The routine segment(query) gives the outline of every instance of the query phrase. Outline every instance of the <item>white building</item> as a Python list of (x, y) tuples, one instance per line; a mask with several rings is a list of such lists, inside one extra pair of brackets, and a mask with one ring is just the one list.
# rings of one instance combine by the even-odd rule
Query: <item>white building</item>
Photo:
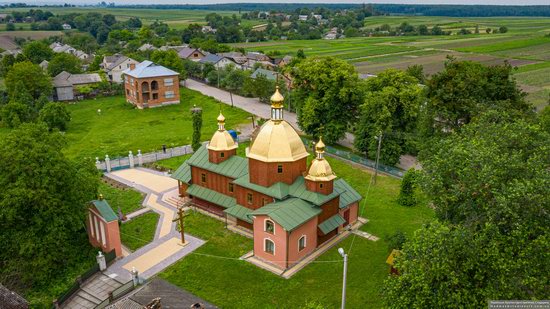
[(101, 65), (101, 66), (106, 73), (108, 77), (109, 81), (116, 83), (122, 83), (123, 81), (122, 72), (129, 68), (133, 65), (137, 65), (140, 63), (133, 59), (119, 54), (111, 56), (105, 56)]

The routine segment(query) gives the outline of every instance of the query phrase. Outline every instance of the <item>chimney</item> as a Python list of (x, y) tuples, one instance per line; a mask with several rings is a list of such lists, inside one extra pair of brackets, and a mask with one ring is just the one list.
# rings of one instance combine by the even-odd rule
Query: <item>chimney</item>
[(130, 70), (134, 70), (136, 66), (135, 63), (130, 63)]

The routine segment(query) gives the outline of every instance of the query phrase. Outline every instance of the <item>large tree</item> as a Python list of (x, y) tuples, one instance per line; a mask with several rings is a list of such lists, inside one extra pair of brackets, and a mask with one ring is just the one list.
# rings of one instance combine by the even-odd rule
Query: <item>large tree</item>
[(27, 61), (14, 64), (8, 73), (5, 79), (5, 85), (10, 96), (11, 97), (16, 96), (18, 91), (17, 90), (19, 82), (21, 82), (25, 90), (35, 99), (39, 98), (42, 94), (48, 96), (52, 91), (52, 85), (51, 78), (47, 75), (44, 72), (39, 66)]
[(366, 92), (365, 101), (360, 107), (360, 116), (355, 129), (355, 148), (367, 153), (369, 157), (374, 158), (377, 152), (378, 136), (382, 135), (381, 161), (392, 165), (398, 162), (401, 155), (406, 152), (415, 152), (413, 133), (415, 132), (420, 105), (423, 101), (422, 89), (418, 84), (418, 80), (404, 72), (392, 69), (388, 69), (377, 76), (366, 81)]
[(54, 53), (45, 42), (39, 41), (32, 41), (24, 45), (23, 50), (23, 54), (27, 59), (36, 64), (40, 63), (44, 60), (49, 60), (53, 57)]
[(472, 118), (484, 110), (496, 106), (501, 106), (511, 110), (526, 112), (531, 110), (531, 106), (525, 99), (525, 93), (520, 89), (511, 75), (512, 67), (508, 64), (493, 66), (486, 66), (477, 62), (467, 61), (457, 61), (452, 58), (445, 63), (444, 70), (432, 76), (426, 83), (427, 103), (426, 111), (429, 121), (426, 122), (426, 134), (430, 135), (434, 133), (448, 132), (453, 131), (470, 122)]
[(67, 73), (77, 74), (82, 72), (82, 64), (79, 58), (71, 54), (67, 53), (57, 53), (48, 64), (48, 73), (53, 77), (57, 76), (60, 73), (64, 71), (69, 72)]
[(84, 226), (87, 203), (96, 196), (99, 178), (91, 160), (84, 164), (71, 161), (64, 156), (61, 150), (65, 144), (63, 136), (59, 132), (50, 133), (45, 124), (23, 124), (0, 140), (0, 216), (0, 281), (14, 288), (21, 289), (40, 283), (47, 284), (49, 279), (58, 275), (78, 257), (82, 256), (82, 250), (88, 250), (87, 238)]
[(173, 70), (179, 73), (180, 80), (185, 80), (187, 77), (187, 72), (185, 69), (183, 62), (179, 57), (175, 50), (169, 50), (165, 51), (159, 50), (155, 50), (151, 55), (151, 60), (157, 64), (164, 66)]
[(333, 143), (344, 137), (350, 125), (355, 123), (357, 107), (363, 100), (363, 92), (360, 88), (359, 78), (354, 66), (342, 60), (328, 57), (329, 58), (308, 58), (299, 63), (292, 72), (294, 78), (295, 92), (297, 94), (296, 107), (298, 114), (299, 125), (307, 134), (312, 135), (315, 139), (322, 135), (326, 142)]

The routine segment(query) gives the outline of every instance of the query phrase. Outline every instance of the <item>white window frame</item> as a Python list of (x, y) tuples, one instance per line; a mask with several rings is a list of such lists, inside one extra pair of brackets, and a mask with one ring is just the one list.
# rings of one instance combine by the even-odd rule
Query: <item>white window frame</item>
[(164, 81), (164, 86), (173, 86), (174, 84), (174, 79), (172, 78), (165, 78)]
[[(264, 232), (274, 235), (275, 235), (275, 222), (272, 220), (268, 218), (264, 219)], [(271, 231), (270, 233), (267, 229), (267, 223), (268, 221), (272, 223), (273, 229), (272, 233)]]
[[(263, 243), (263, 251), (268, 254), (275, 255), (276, 251), (276, 245), (274, 241), (271, 238), (267, 237), (269, 238), (264, 238)], [(266, 244), (268, 239), (273, 245), (273, 252), (269, 252), (268, 253)]]
[[(306, 236), (305, 234), (301, 236), (298, 240), (298, 252), (300, 252), (306, 249), (307, 245), (307, 234)], [(304, 239), (304, 245), (302, 249), (300, 247), (300, 243), (301, 239)]]
[(165, 91), (164, 93), (164, 97), (168, 99), (175, 98), (175, 95), (174, 91)]

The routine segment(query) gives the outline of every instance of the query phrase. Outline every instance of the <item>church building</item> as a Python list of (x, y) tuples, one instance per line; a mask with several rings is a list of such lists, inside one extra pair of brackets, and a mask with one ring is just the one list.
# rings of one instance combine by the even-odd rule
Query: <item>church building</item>
[(218, 118), (218, 129), (214, 134), (209, 144), (199, 149), (171, 176), (178, 180), (180, 195), (189, 197), (193, 204), (206, 211), (225, 217), (227, 224), (251, 231), (254, 241), (254, 256), (281, 269), (290, 268), (326, 242), (339, 234), (347, 227), (354, 224), (358, 218), (358, 206), (362, 197), (345, 181), (334, 174), (328, 161), (324, 158), (325, 146), (321, 139), (315, 146), (315, 157), (308, 166), (308, 152), (296, 130), (283, 119), (283, 98), (278, 89), (271, 98), (271, 118), (259, 130), (257, 135), (246, 150), (246, 158), (235, 155), (238, 146), (229, 133), (225, 129), (225, 118), (221, 113)]

